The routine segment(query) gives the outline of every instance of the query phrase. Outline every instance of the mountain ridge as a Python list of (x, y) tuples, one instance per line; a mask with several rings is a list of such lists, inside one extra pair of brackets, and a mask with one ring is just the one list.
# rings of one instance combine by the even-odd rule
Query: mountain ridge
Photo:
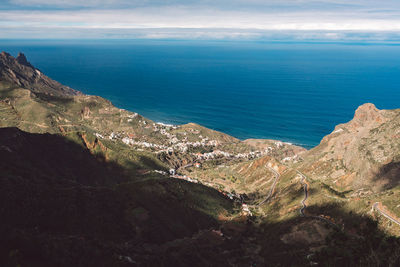
[(16, 59), (9, 54), (4, 51), (0, 53), (0, 77), (5, 80), (26, 88), (31, 90), (34, 92), (39, 92), (52, 95), (59, 96), (72, 96), (82, 94), (82, 93), (71, 88), (66, 86), (64, 86), (57, 82), (46, 76), (38, 69), (29, 63), (27, 59), (23, 53), (19, 53)]
[[(355, 112), (354, 118), (349, 122), (336, 126), (334, 131), (322, 139), (320, 145), (307, 152), (303, 157), (311, 157), (314, 165), (324, 161), (331, 161), (336, 162), (336, 166), (342, 165), (347, 173), (342, 175), (336, 175), (333, 177), (339, 180), (344, 176), (357, 174), (359, 179), (364, 178), (364, 182), (355, 180), (357, 189), (368, 184), (368, 180), (381, 168), (395, 160), (399, 148), (395, 141), (399, 130), (390, 128), (390, 123), (394, 126), (397, 122), (400, 110), (379, 110), (370, 102), (359, 107)], [(344, 182), (349, 185), (353, 182), (349, 180)], [(387, 147), (389, 143), (393, 143), (394, 147)], [(309, 162), (305, 168), (312, 168)], [(379, 186), (371, 186), (379, 191)], [(323, 171), (318, 174), (326, 176)], [(391, 142), (388, 138), (394, 138)], [(396, 170), (397, 174), (400, 170)], [(346, 185), (342, 187), (345, 189)]]
[[(323, 264), (384, 265), (397, 264), (400, 253), (400, 226), (386, 223), (388, 213), (400, 218), (396, 200), (400, 195), (399, 175), (400, 171), (400, 110), (378, 110), (371, 102), (360, 106), (351, 121), (339, 125), (314, 148), (309, 150), (276, 140), (247, 139), (243, 141), (194, 123), (175, 125), (156, 123), (136, 113), (117, 108), (109, 101), (97, 96), (86, 95), (53, 81), (31, 65), (22, 53), (15, 58), (4, 52), (0, 56), (0, 179), (1, 217), (7, 219), (0, 223), (0, 230), (5, 238), (0, 245), (0, 263), (6, 266), (34, 263), (38, 266), (130, 266), (188, 266), (246, 266), (250, 265), (307, 266), (316, 262)], [(84, 255), (69, 248), (80, 247)], [(392, 248), (393, 254), (387, 255), (388, 243)], [(384, 207), (386, 213), (382, 215), (378, 207)], [(373, 252), (380, 257), (368, 257)]]

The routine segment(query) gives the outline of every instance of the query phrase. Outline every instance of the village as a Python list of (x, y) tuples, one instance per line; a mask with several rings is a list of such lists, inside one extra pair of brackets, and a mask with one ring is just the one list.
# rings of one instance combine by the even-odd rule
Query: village
[[(233, 159), (255, 159), (269, 154), (274, 148), (269, 146), (262, 151), (257, 150), (244, 153), (232, 153), (218, 149), (214, 149), (220, 145), (220, 142), (216, 140), (212, 140), (208, 137), (204, 137), (200, 135), (198, 130), (194, 129), (189, 129), (186, 131), (178, 133), (179, 135), (171, 133), (171, 130), (176, 130), (179, 126), (161, 123), (153, 123), (152, 126), (148, 125), (145, 128), (152, 128), (153, 132), (159, 134), (165, 138), (161, 143), (155, 143), (145, 140), (140, 140), (140, 138), (136, 138), (134, 134), (123, 132), (112, 132), (108, 135), (104, 135), (99, 133), (95, 133), (95, 136), (100, 139), (119, 140), (127, 145), (140, 148), (141, 149), (148, 149), (153, 152), (158, 154), (162, 153), (166, 153), (170, 154), (178, 152), (181, 153), (189, 153), (195, 157), (199, 161), (211, 160), (220, 158)], [(188, 135), (195, 135), (195, 138), (200, 139), (197, 141), (189, 141)], [(278, 148), (282, 146), (281, 142), (276, 142), (276, 147)], [(209, 151), (210, 152), (191, 152), (202, 150)], [(139, 121), (139, 123), (145, 124), (145, 121)]]
[[(189, 128), (182, 132), (172, 133), (172, 130), (178, 130), (179, 126), (161, 123), (154, 123), (150, 124), (143, 120), (138, 122), (144, 125), (146, 129), (152, 128), (153, 132), (159, 134), (165, 138), (163, 141), (157, 144), (149, 141), (141, 140), (131, 133), (121, 132), (112, 132), (106, 136), (95, 132), (97, 138), (115, 141), (119, 140), (128, 146), (135, 147), (139, 150), (145, 149), (157, 154), (164, 153), (172, 154), (173, 153), (189, 153), (193, 156), (194, 161), (177, 169), (171, 168), (168, 172), (160, 170), (153, 170), (157, 173), (171, 178), (184, 180), (191, 183), (202, 184), (206, 186), (214, 188), (226, 197), (240, 204), (242, 214), (246, 216), (251, 216), (253, 215), (249, 207), (244, 201), (243, 196), (235, 192), (227, 192), (223, 190), (216, 185), (206, 182), (202, 182), (195, 178), (178, 173), (180, 168), (185, 168), (190, 167), (201, 168), (203, 163), (206, 161), (217, 159), (225, 159), (229, 160), (236, 159), (250, 160), (259, 158), (267, 155), (274, 151), (274, 149), (278, 149), (284, 146), (284, 142), (276, 141), (274, 147), (268, 146), (262, 151), (258, 150), (245, 153), (235, 153), (224, 151), (220, 149), (216, 149), (221, 143), (216, 140), (212, 140), (208, 137), (203, 137), (198, 130)], [(204, 148), (207, 152), (192, 152), (195, 148)], [(297, 156), (284, 158), (283, 161), (289, 161), (297, 159)], [(190, 135), (194, 140), (193, 136), (200, 140), (196, 141), (188, 141)], [(131, 115), (133, 120), (136, 116)]]

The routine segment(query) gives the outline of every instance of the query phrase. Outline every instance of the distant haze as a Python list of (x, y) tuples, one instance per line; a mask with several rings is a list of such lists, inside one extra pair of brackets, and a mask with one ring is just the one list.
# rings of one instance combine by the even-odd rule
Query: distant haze
[(342, 0), (322, 0), (318, 1), (302, 0), (234, 0), (196, 1), (172, 0), (168, 1), (154, 0), (133, 1), (121, 0), (18, 0), (9, 0), (0, 2), (0, 38), (119, 38), (172, 39), (205, 39), (286, 40), (371, 41), (396, 42), (400, 41), (400, 1), (390, 0), (381, 1), (371, 0), (346, 1)]

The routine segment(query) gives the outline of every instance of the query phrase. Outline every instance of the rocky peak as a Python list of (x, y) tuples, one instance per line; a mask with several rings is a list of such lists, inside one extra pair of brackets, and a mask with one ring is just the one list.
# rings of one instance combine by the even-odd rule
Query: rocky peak
[(22, 53), (20, 52), (16, 58), (16, 61), (20, 64), (31, 67), (33, 68), (33, 67), (27, 60), (26, 56)]
[(14, 59), (10, 54), (4, 51), (0, 53), (0, 68), (4, 67), (5, 66), (6, 66), (11, 63)]
[[(397, 162), (398, 150), (397, 141), (399, 111), (377, 109), (375, 105), (367, 102), (356, 109), (354, 117), (350, 122), (338, 125), (330, 135), (325, 136), (320, 145), (315, 148), (303, 157), (311, 156), (313, 162), (307, 167), (311, 169), (320, 177), (331, 177), (333, 184), (347, 188), (360, 188), (364, 186), (369, 186), (375, 190), (380, 190), (386, 184), (392, 183), (391, 174), (387, 170), (395, 168), (393, 172), (398, 176), (397, 165), (390, 165), (391, 162)], [(378, 182), (373, 182), (378, 172), (382, 178), (384, 172), (388, 181), (381, 180)]]
[(35, 93), (38, 93), (62, 97), (68, 97), (83, 94), (79, 92), (61, 84), (57, 82), (42, 74), (40, 71), (30, 64), (26, 57), (23, 53), (19, 53), (17, 57), (15, 58), (6, 52), (0, 52), (0, 81), (2, 80), (13, 83), (20, 87), (30, 90)]
[(355, 120), (364, 121), (375, 120), (380, 114), (379, 115), (380, 112), (373, 103), (367, 103), (358, 107), (356, 111), (355, 112), (354, 118)]
[(4, 51), (2, 51), (0, 55), (2, 57), (7, 57), (5, 58), (10, 57), (12, 56), (8, 53)]
[(353, 120), (348, 123), (349, 128), (352, 129), (361, 128), (359, 127), (368, 128), (373, 128), (378, 126), (382, 123), (386, 121), (387, 119), (385, 116), (385, 112), (386, 111), (377, 109), (375, 105), (371, 103), (367, 103), (358, 107), (355, 113)]

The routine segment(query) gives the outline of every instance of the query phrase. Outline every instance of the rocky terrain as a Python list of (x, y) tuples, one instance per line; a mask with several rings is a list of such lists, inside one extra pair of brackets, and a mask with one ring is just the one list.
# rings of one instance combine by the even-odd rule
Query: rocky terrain
[(0, 55), (0, 229), (0, 265), (5, 266), (278, 266), (338, 265), (353, 266), (397, 266), (400, 262), (400, 209), (399, 200), (400, 110), (379, 110), (372, 104), (361, 105), (350, 122), (339, 125), (314, 148), (310, 150), (275, 140), (241, 140), (196, 124), (170, 125), (154, 122), (136, 113), (120, 109), (102, 97), (86, 95), (52, 80), (30, 64), (23, 53), (14, 58), (3, 51)]
[(44, 75), (41, 71), (32, 66), (27, 60), (24, 54), (20, 53), (15, 59), (9, 54), (3, 51), (0, 55), (0, 75), (3, 79), (21, 87), (28, 89), (36, 93), (42, 93), (47, 95), (68, 97), (81, 94), (83, 94), (66, 86), (64, 86), (57, 82)]
[(398, 185), (400, 170), (398, 163), (399, 159), (400, 144), (399, 140), (400, 134), (399, 121), (400, 110), (379, 110), (372, 104), (364, 104), (356, 110), (353, 120), (347, 123), (336, 126), (335, 130), (321, 141), (320, 145), (308, 152), (304, 157), (306, 161), (301, 168), (311, 176), (315, 176), (342, 190), (357, 189), (371, 190), (375, 192), (381, 191)]

